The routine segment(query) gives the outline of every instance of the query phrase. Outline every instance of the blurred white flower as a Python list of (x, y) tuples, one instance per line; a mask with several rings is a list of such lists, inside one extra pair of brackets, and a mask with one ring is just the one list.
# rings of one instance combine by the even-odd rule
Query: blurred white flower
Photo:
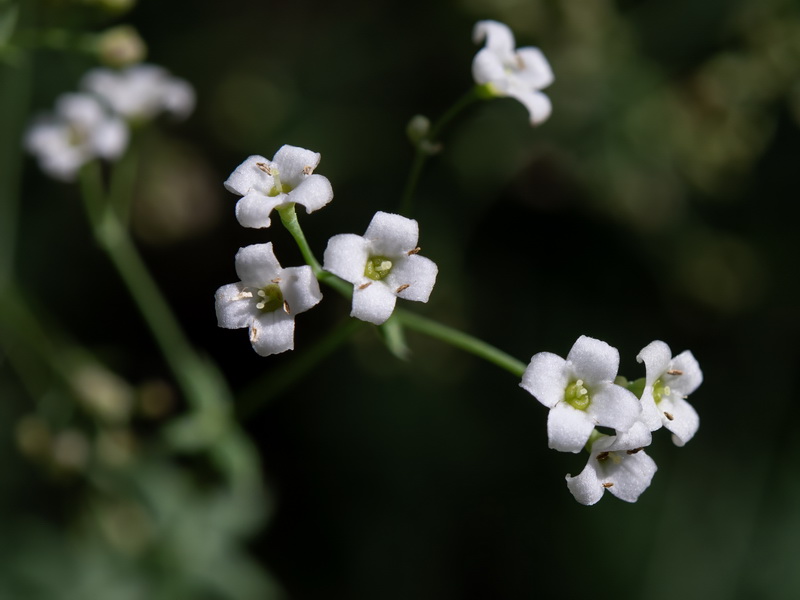
[(681, 447), (694, 436), (699, 426), (699, 415), (685, 399), (703, 382), (703, 375), (698, 363), (690, 351), (685, 351), (673, 358), (669, 346), (661, 341), (654, 341), (640, 351), (636, 361), (645, 363), (646, 374), (644, 391), (641, 398), (643, 413), (642, 418), (653, 432), (663, 426), (673, 433), (673, 442)]
[(566, 360), (547, 351), (534, 355), (525, 371), (520, 385), (550, 409), (547, 426), (549, 447), (560, 451), (577, 453), (585, 446), (596, 425), (610, 427), (621, 433), (627, 432), (641, 415), (641, 405), (635, 395), (626, 389), (613, 383), (619, 366), (619, 352), (607, 343), (582, 335), (571, 348)]
[(82, 166), (95, 158), (114, 160), (122, 154), (127, 146), (129, 135), (128, 128), (122, 120), (110, 115), (96, 99), (86, 94), (70, 93), (59, 97), (56, 103), (55, 113), (37, 118), (31, 125), (25, 135), (24, 144), (27, 150), (36, 156), (43, 171), (54, 178), (65, 181), (73, 181)]
[(419, 249), (417, 245), (419, 234), (417, 221), (394, 214), (376, 212), (363, 237), (353, 234), (339, 234), (330, 239), (324, 254), (324, 269), (353, 284), (354, 288), (351, 316), (379, 325), (385, 322), (392, 314), (398, 297), (415, 301), (427, 302), (436, 280), (438, 268), (433, 261), (418, 255)]
[(650, 484), (657, 469), (655, 462), (643, 450), (650, 442), (650, 432), (642, 422), (638, 421), (631, 429), (628, 434), (615, 436), (600, 436), (592, 445), (590, 457), (584, 470), (577, 476), (566, 475), (567, 486), (577, 501), (585, 505), (592, 505), (599, 501), (606, 490), (624, 501), (635, 502)]
[(514, 36), (509, 27), (499, 22), (487, 20), (476, 23), (473, 32), (473, 39), (477, 44), (486, 39), (486, 46), (475, 55), (472, 66), (473, 76), (477, 84), (485, 86), (492, 95), (513, 97), (522, 103), (529, 111), (531, 124), (536, 125), (547, 119), (551, 112), (551, 102), (540, 90), (552, 84), (554, 78), (550, 65), (540, 50), (534, 47), (515, 48)]
[(161, 67), (149, 64), (139, 64), (120, 71), (103, 68), (92, 69), (82, 79), (81, 88), (102, 98), (112, 110), (128, 120), (135, 121), (150, 120), (164, 111), (180, 118), (185, 118), (193, 111), (195, 103), (195, 94), (191, 85), (184, 80), (174, 77)]
[(285, 145), (280, 148), (271, 161), (260, 155), (251, 156), (238, 166), (224, 183), (225, 189), (242, 197), (236, 205), (236, 216), (241, 226), (253, 228), (265, 228), (271, 225), (270, 213), (274, 209), (294, 203), (303, 205), (308, 213), (318, 210), (328, 204), (333, 199), (333, 191), (330, 182), (326, 177), (312, 173), (320, 161), (320, 154), (298, 147)]
[(216, 292), (215, 305), (219, 327), (232, 329), (248, 327), (252, 348), (262, 357), (294, 349), (294, 315), (307, 311), (318, 303), (322, 298), (318, 283), (310, 266), (282, 268), (274, 254), (271, 243), (246, 246), (238, 251), (235, 258), (236, 272), (241, 281), (220, 287)]

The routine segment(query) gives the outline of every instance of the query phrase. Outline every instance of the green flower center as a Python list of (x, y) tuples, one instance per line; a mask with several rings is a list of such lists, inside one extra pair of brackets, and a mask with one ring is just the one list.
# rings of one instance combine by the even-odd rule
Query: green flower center
[(583, 380), (579, 379), (568, 385), (565, 390), (565, 401), (578, 410), (586, 410), (591, 403), (591, 399), (589, 391), (585, 386)]
[(74, 147), (79, 146), (83, 144), (87, 141), (88, 137), (85, 129), (77, 125), (73, 124), (68, 127), (68, 144)]
[(370, 256), (366, 262), (364, 274), (367, 278), (378, 281), (388, 276), (392, 269), (393, 265), (392, 261), (388, 258), (384, 256)]
[(665, 385), (661, 379), (659, 379), (654, 382), (653, 387), (653, 396), (657, 405), (665, 397), (671, 395), (671, 390), (669, 386)]
[(284, 306), (284, 297), (278, 284), (272, 283), (256, 291), (256, 298), (258, 301), (256, 305), (257, 309), (264, 313), (272, 312)]

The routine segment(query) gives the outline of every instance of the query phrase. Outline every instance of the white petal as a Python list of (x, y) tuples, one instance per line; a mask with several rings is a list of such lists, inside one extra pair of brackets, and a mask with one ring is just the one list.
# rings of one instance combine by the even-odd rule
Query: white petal
[(635, 359), (640, 363), (644, 363), (646, 371), (646, 386), (652, 386), (668, 369), (672, 354), (668, 345), (662, 341), (656, 340), (644, 347), (639, 353)]
[(371, 243), (371, 248), (375, 253), (393, 257), (405, 254), (416, 247), (419, 235), (418, 222), (399, 215), (378, 211), (371, 221), (364, 235), (365, 239)]
[(484, 20), (476, 23), (473, 30), (473, 42), (479, 43), (486, 38), (485, 47), (501, 56), (506, 56), (513, 53), (515, 46), (515, 41), (514, 36), (510, 28), (506, 24), (491, 20)]
[(604, 488), (592, 463), (597, 456), (593, 453), (584, 469), (578, 476), (574, 477), (567, 475), (566, 478), (568, 488), (576, 500), (583, 505), (592, 505), (598, 502), (602, 497), (604, 492)]
[(594, 428), (594, 424), (589, 416), (583, 411), (576, 409), (562, 401), (551, 409), (548, 416), (548, 443), (550, 448), (560, 451), (577, 453), (582, 450), (589, 438)]
[(69, 121), (80, 125), (85, 128), (90, 129), (107, 118), (106, 112), (96, 99), (86, 94), (78, 93), (68, 93), (60, 96), (56, 102), (56, 112), (61, 115)]
[(275, 155), (273, 161), (278, 167), (282, 183), (287, 183), (293, 187), (295, 187), (301, 183), (306, 175), (310, 174), (318, 165), (322, 156), (318, 153), (298, 147), (287, 145), (283, 145)]
[(257, 190), (266, 195), (274, 186), (274, 182), (273, 178), (258, 167), (258, 163), (269, 165), (271, 162), (264, 157), (259, 155), (252, 155), (239, 165), (224, 183), (224, 187), (229, 191), (244, 197), (253, 190)]
[[(399, 297), (407, 300), (427, 302), (436, 280), (438, 269), (437, 265), (429, 259), (415, 254), (404, 258), (394, 264), (390, 273), (383, 281), (390, 289), (394, 289)], [(403, 286), (409, 286), (402, 288), (401, 292), (396, 291)]]
[[(679, 397), (671, 398), (670, 414), (672, 419), (665, 417), (664, 424), (665, 428), (673, 433), (673, 442), (678, 446), (682, 446), (692, 439), (699, 427), (699, 416), (693, 407), (683, 399)], [(659, 406), (660, 409), (667, 402), (663, 399)]]
[(386, 321), (391, 315), (394, 309), (396, 301), (396, 296), (386, 285), (379, 281), (375, 281), (363, 289), (358, 287), (354, 288), (351, 316), (359, 319), (365, 321), (380, 325)]
[(242, 227), (255, 228), (266, 228), (270, 226), (271, 222), (270, 215), (273, 209), (287, 203), (288, 196), (284, 194), (272, 197), (266, 196), (257, 191), (252, 191), (241, 198), (237, 203), (235, 209), (236, 218)]
[(663, 380), (665, 384), (682, 395), (687, 396), (695, 391), (703, 381), (703, 375), (698, 363), (691, 352), (687, 350), (672, 359), (668, 370), (677, 370), (683, 373), (680, 375), (666, 375)]
[(619, 433), (609, 438), (610, 443), (602, 447), (598, 445), (599, 441), (594, 444), (592, 450), (618, 451), (623, 450), (634, 450), (649, 446), (652, 441), (651, 431), (643, 421), (636, 421), (627, 432)]
[(523, 81), (530, 87), (536, 89), (541, 89), (550, 85), (554, 80), (554, 76), (549, 63), (539, 48), (533, 47), (518, 48), (516, 53), (517, 61), (522, 67), (516, 71), (517, 77)]
[(611, 382), (616, 376), (619, 364), (619, 354), (617, 349), (602, 341), (582, 335), (574, 344), (567, 357), (568, 362), (576, 379), (581, 379), (589, 386), (602, 382)]
[(235, 259), (236, 272), (243, 284), (248, 287), (262, 287), (268, 284), (274, 279), (281, 276), (282, 269), (275, 256), (271, 243), (250, 245), (242, 248), (237, 252)]
[(596, 386), (590, 389), (591, 401), (586, 411), (598, 425), (614, 428), (617, 432), (624, 432), (628, 431), (641, 414), (641, 405), (639, 400), (633, 393), (618, 385), (609, 383)]
[(250, 340), (253, 348), (259, 355), (266, 356), (294, 349), (294, 317), (280, 310), (267, 313), (261, 313), (253, 322), (250, 329)]
[(348, 282), (359, 285), (369, 280), (364, 276), (368, 256), (366, 239), (354, 234), (339, 234), (330, 238), (323, 256), (323, 268)]
[(646, 386), (643, 392), (641, 400), (642, 412), (640, 418), (647, 426), (652, 431), (656, 431), (662, 427), (663, 416), (655, 402), (653, 395), (653, 390), (652, 386)]
[(565, 360), (557, 355), (547, 352), (541, 352), (534, 355), (524, 373), (520, 385), (545, 406), (551, 408), (564, 399), (564, 394), (569, 381)]
[(621, 453), (617, 455), (623, 459), (617, 463), (610, 458), (601, 463), (601, 467), (598, 476), (606, 482), (614, 484), (606, 489), (621, 500), (634, 503), (638, 498), (649, 486), (657, 469), (655, 462), (643, 450), (634, 454)]
[(225, 285), (219, 288), (215, 295), (215, 309), (219, 327), (233, 329), (248, 327), (259, 313), (252, 298), (252, 293), (243, 291), (241, 283)]
[(94, 152), (101, 157), (109, 159), (115, 159), (122, 155), (128, 145), (129, 134), (127, 126), (122, 120), (114, 118), (108, 119), (98, 125), (92, 135), (92, 144)]
[(306, 212), (310, 213), (323, 207), (329, 203), (333, 197), (333, 192), (332, 187), (329, 181), (326, 177), (319, 175), (312, 175), (307, 177), (294, 189), (289, 193), (288, 198), (291, 201), (302, 205), (306, 208)]
[(179, 118), (185, 118), (189, 116), (194, 109), (196, 98), (193, 87), (187, 82), (183, 80), (173, 78), (164, 89), (164, 93), (163, 102), (165, 110)]
[(310, 266), (304, 266), (287, 268), (282, 271), (280, 286), (285, 300), (289, 308), (289, 314), (295, 315), (307, 311), (321, 301), (322, 297), (318, 282)]
[(482, 49), (475, 56), (472, 63), (472, 71), (475, 82), (479, 84), (494, 83), (507, 79), (507, 74), (502, 61), (498, 55), (487, 49)]
[(529, 118), (531, 125), (537, 125), (545, 121), (550, 115), (552, 110), (552, 106), (548, 97), (544, 94), (538, 91), (525, 88), (518, 85), (511, 85), (505, 91), (506, 95), (514, 98), (523, 104), (529, 110)]

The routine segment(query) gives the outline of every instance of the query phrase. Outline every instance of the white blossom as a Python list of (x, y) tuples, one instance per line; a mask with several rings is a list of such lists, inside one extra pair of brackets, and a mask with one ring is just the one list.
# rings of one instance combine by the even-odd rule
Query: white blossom
[(415, 301), (427, 302), (436, 280), (438, 268), (434, 262), (419, 255), (417, 245), (419, 234), (417, 221), (394, 214), (377, 212), (370, 223), (363, 237), (353, 234), (339, 234), (330, 239), (324, 254), (324, 269), (353, 284), (354, 288), (351, 316), (380, 326), (392, 315), (397, 297)]
[(150, 64), (139, 64), (120, 71), (103, 68), (97, 68), (90, 71), (84, 76), (81, 84), (83, 89), (98, 96), (109, 105), (111, 109), (124, 118), (134, 121), (150, 120), (161, 113), (166, 112), (180, 118), (185, 118), (193, 111), (195, 103), (195, 93), (191, 85), (184, 80), (171, 75), (164, 68)]
[(285, 145), (280, 148), (271, 161), (260, 155), (251, 156), (238, 166), (224, 183), (226, 190), (243, 197), (238, 201), (236, 208), (236, 218), (242, 226), (253, 228), (265, 228), (271, 225), (270, 213), (273, 209), (283, 207), (293, 203), (302, 204), (309, 214), (327, 205), (333, 199), (333, 191), (328, 178), (313, 173), (320, 160), (320, 154), (298, 147)]
[(645, 424), (638, 420), (627, 434), (612, 436), (601, 436), (593, 442), (589, 459), (586, 466), (580, 474), (574, 477), (566, 475), (567, 487), (579, 503), (592, 506), (602, 498), (604, 491), (608, 491), (617, 497), (628, 502), (635, 502), (650, 484), (657, 469), (656, 462), (642, 450), (650, 443), (650, 432)]
[(259, 355), (266, 356), (294, 349), (294, 315), (307, 311), (322, 299), (318, 283), (310, 266), (282, 268), (274, 255), (271, 243), (246, 246), (238, 251), (235, 258), (236, 272), (241, 281), (220, 287), (216, 292), (215, 307), (219, 326), (228, 329), (249, 327), (249, 337), (253, 348)]
[(550, 410), (547, 426), (549, 447), (560, 451), (577, 453), (584, 447), (596, 426), (610, 427), (621, 433), (628, 431), (637, 420), (641, 412), (640, 402), (633, 393), (622, 387), (613, 383), (619, 366), (619, 352), (607, 343), (582, 335), (571, 348), (566, 360), (547, 351), (534, 355), (525, 371), (520, 385)]
[(551, 102), (540, 90), (552, 84), (554, 78), (550, 65), (540, 50), (534, 47), (524, 47), (515, 49), (515, 42), (513, 34), (509, 27), (496, 21), (487, 20), (476, 23), (473, 32), (473, 39), (477, 44), (486, 39), (486, 46), (476, 54), (472, 66), (473, 76), (477, 84), (486, 86), (494, 95), (512, 97), (521, 102), (529, 111), (531, 124), (536, 125), (547, 119), (551, 112)]
[(69, 93), (61, 96), (57, 99), (55, 113), (38, 117), (31, 125), (26, 133), (24, 143), (27, 150), (36, 156), (43, 171), (54, 178), (65, 181), (73, 181), (82, 166), (95, 158), (116, 159), (123, 153), (127, 146), (129, 135), (128, 129), (123, 121), (108, 114), (102, 105), (89, 94)]
[(637, 358), (637, 362), (643, 362), (646, 370), (645, 387), (642, 396), (643, 419), (653, 432), (663, 426), (673, 433), (672, 439), (676, 445), (682, 446), (693, 437), (699, 426), (699, 416), (693, 407), (686, 401), (687, 397), (697, 389), (704, 379), (698, 363), (690, 351), (685, 351), (673, 358), (669, 346), (661, 341), (654, 341), (641, 350)]

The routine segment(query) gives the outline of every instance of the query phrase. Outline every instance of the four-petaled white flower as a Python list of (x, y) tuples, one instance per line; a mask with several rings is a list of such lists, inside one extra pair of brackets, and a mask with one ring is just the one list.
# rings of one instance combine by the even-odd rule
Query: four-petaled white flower
[(36, 156), (43, 171), (54, 178), (65, 181), (72, 181), (81, 167), (95, 158), (116, 159), (122, 154), (127, 146), (129, 134), (127, 127), (123, 121), (108, 114), (96, 99), (86, 94), (68, 93), (59, 97), (56, 103), (55, 113), (37, 118), (29, 128), (26, 134), (24, 143), (27, 150)]
[(499, 22), (487, 20), (478, 22), (474, 27), (473, 36), (475, 42), (480, 43), (485, 37), (487, 45), (476, 54), (472, 65), (473, 77), (478, 85), (487, 85), (492, 94), (499, 96), (510, 96), (521, 102), (529, 111), (531, 124), (536, 125), (547, 119), (551, 112), (551, 102), (540, 90), (552, 84), (554, 78), (550, 65), (540, 50), (534, 47), (515, 48), (514, 36), (509, 27)]
[(641, 405), (635, 395), (626, 389), (613, 383), (617, 373), (619, 362), (619, 352), (607, 343), (582, 335), (571, 348), (566, 360), (550, 352), (542, 352), (534, 355), (525, 371), (520, 385), (550, 409), (547, 426), (549, 447), (560, 451), (578, 453), (589, 439), (596, 425), (612, 428), (619, 432), (627, 432), (641, 414)]
[(574, 477), (567, 475), (566, 479), (568, 488), (578, 502), (585, 505), (592, 505), (599, 501), (606, 490), (624, 501), (635, 502), (650, 484), (657, 469), (655, 462), (643, 450), (650, 442), (650, 433), (647, 426), (638, 420), (627, 433), (614, 436), (601, 436), (593, 442), (589, 459), (586, 466), (580, 474)]
[(654, 341), (641, 350), (637, 357), (638, 362), (643, 362), (646, 370), (645, 387), (641, 398), (643, 413), (642, 418), (653, 432), (663, 426), (673, 433), (672, 440), (678, 446), (682, 446), (693, 437), (699, 426), (699, 417), (695, 410), (685, 399), (703, 382), (703, 375), (698, 363), (690, 351), (685, 351), (673, 358), (669, 346), (661, 341)]
[(192, 113), (195, 103), (195, 94), (191, 85), (184, 80), (170, 75), (168, 71), (159, 66), (148, 64), (139, 64), (120, 71), (103, 68), (92, 69), (84, 77), (81, 84), (83, 89), (100, 97), (117, 113), (124, 118), (135, 121), (152, 119), (162, 112), (166, 112), (183, 119)]
[(285, 145), (280, 148), (271, 161), (260, 155), (251, 156), (236, 168), (224, 184), (228, 191), (242, 196), (236, 207), (236, 216), (241, 226), (253, 228), (265, 228), (271, 225), (270, 213), (274, 209), (295, 203), (304, 205), (308, 214), (327, 205), (333, 198), (332, 186), (326, 177), (312, 173), (320, 161), (320, 154), (298, 147)]
[(394, 214), (377, 212), (370, 223), (363, 237), (353, 234), (340, 234), (331, 238), (324, 253), (324, 269), (353, 284), (354, 288), (351, 316), (379, 325), (385, 322), (393, 312), (397, 297), (416, 301), (427, 302), (439, 269), (433, 261), (418, 255), (419, 249), (417, 245), (419, 234), (417, 221)]
[(248, 327), (250, 340), (254, 350), (260, 355), (266, 356), (294, 349), (294, 316), (315, 306), (322, 298), (317, 280), (310, 266), (282, 268), (274, 255), (271, 243), (246, 246), (238, 251), (235, 258), (236, 271), (241, 281), (237, 283), (222, 286), (216, 291), (215, 306), (219, 327), (232, 329)]

